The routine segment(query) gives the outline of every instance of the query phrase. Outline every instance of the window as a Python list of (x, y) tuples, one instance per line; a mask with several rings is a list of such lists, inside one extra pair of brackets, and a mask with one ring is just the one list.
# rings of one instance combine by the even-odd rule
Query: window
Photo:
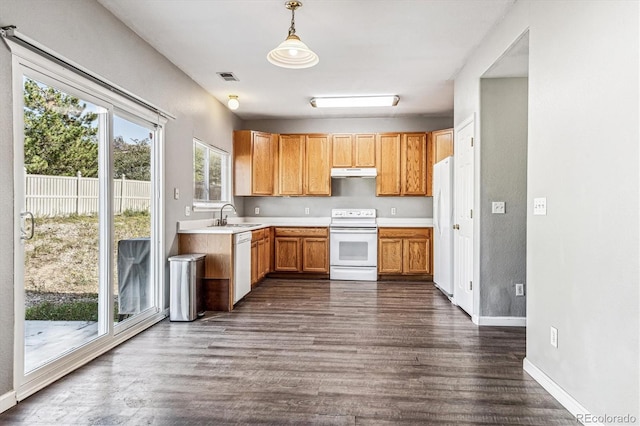
[(230, 202), (231, 198), (230, 159), (229, 153), (213, 147), (209, 146), (194, 138), (193, 151), (194, 155), (193, 159), (194, 167), (194, 206), (201, 207), (218, 207), (222, 204)]

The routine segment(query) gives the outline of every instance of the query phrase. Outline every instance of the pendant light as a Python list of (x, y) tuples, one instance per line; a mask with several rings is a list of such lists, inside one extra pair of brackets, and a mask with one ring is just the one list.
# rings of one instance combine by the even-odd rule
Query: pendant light
[(288, 33), (288, 37), (277, 47), (269, 52), (267, 59), (274, 65), (285, 68), (297, 69), (308, 68), (316, 65), (319, 61), (318, 56), (303, 43), (295, 33), (295, 10), (303, 5), (301, 1), (286, 1), (284, 6), (292, 12), (291, 24)]

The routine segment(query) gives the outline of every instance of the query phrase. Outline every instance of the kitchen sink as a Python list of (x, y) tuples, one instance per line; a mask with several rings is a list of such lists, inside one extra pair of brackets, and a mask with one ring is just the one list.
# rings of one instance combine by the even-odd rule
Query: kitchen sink
[(243, 223), (239, 224), (228, 224), (220, 226), (221, 225), (211, 225), (208, 227), (221, 228), (247, 228), (252, 227), (261, 226), (261, 224), (253, 223)]

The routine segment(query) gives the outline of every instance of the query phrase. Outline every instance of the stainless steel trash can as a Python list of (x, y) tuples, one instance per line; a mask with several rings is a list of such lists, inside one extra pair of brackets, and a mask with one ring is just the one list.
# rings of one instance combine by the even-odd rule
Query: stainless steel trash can
[(170, 321), (194, 321), (198, 316), (198, 314), (204, 311), (201, 294), (202, 284), (204, 273), (204, 264), (205, 254), (186, 254), (173, 256), (169, 258), (170, 266)]

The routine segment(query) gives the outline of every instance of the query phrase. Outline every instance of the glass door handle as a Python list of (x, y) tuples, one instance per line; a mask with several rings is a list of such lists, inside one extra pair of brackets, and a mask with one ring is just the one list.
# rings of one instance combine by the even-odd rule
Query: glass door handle
[(31, 222), (30, 230), (28, 234), (22, 226), (21, 227), (21, 239), (24, 240), (30, 240), (34, 237), (35, 227), (35, 221), (33, 213), (29, 212), (30, 211), (26, 211), (21, 213), (21, 219), (23, 219), (28, 216)]

